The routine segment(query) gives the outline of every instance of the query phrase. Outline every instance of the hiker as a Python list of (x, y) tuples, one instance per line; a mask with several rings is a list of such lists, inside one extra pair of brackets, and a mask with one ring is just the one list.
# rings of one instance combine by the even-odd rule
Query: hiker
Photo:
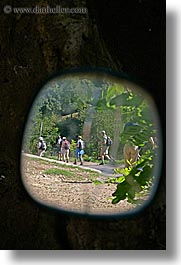
[(139, 147), (129, 143), (126, 143), (124, 146), (123, 151), (123, 155), (125, 163), (125, 167), (129, 167), (131, 164), (132, 166), (136, 165), (136, 163), (139, 157)]
[[(125, 144), (123, 150), (123, 155), (125, 163), (125, 168), (127, 167), (136, 165), (136, 163), (139, 157), (139, 146), (134, 145), (132, 141), (130, 140), (128, 140)], [(138, 130), (140, 126), (137, 123), (129, 122), (125, 124), (124, 129), (124, 133), (126, 134), (128, 130), (132, 129), (133, 130), (137, 130), (138, 127)]]
[(70, 144), (68, 140), (67, 141), (66, 137), (63, 137), (62, 139), (61, 152), (63, 160), (63, 161), (68, 163), (69, 161)]
[(80, 161), (80, 165), (83, 165), (83, 161), (84, 149), (84, 141), (82, 140), (82, 136), (78, 136), (78, 140), (76, 146), (76, 156), (74, 164), (77, 164), (77, 159), (81, 160)]
[(46, 144), (43, 138), (44, 137), (39, 137), (39, 142), (37, 146), (38, 150), (38, 154), (41, 158), (42, 157), (46, 150)]
[(62, 144), (62, 139), (60, 134), (57, 139), (57, 143), (56, 144), (58, 148), (57, 147), (58, 151), (57, 149), (58, 153), (58, 160), (61, 161), (62, 159), (62, 154), (61, 150)]
[(106, 157), (109, 161), (112, 161), (111, 157), (109, 155), (109, 147), (111, 146), (111, 142), (112, 142), (110, 138), (110, 137), (107, 136), (105, 131), (103, 129), (102, 134), (101, 149), (101, 158), (102, 162), (98, 165), (104, 165), (105, 163), (104, 161)]

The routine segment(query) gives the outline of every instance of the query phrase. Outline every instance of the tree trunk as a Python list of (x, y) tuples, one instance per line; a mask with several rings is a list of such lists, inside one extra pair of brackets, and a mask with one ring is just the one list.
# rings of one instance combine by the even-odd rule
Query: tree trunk
[[(120, 9), (126, 6), (125, 1), (115, 2), (116, 8), (105, 1), (102, 5), (96, 1), (72, 0), (74, 1), (61, 1), (61, 4), (65, 7), (88, 6), (88, 14), (12, 14), (2, 14), (1, 19), (0, 49), (1, 53), (1, 99), (0, 122), (1, 126), (0, 135), (2, 142), (0, 148), (0, 245), (1, 249), (165, 249), (165, 183), (163, 175), (155, 198), (151, 205), (136, 216), (112, 219), (91, 219), (83, 217), (61, 214), (41, 207), (32, 200), (25, 191), (21, 181), (20, 167), (19, 162), (20, 157), (22, 136), (28, 112), (35, 97), (44, 81), (52, 74), (59, 70), (80, 67), (101, 67), (133, 74), (151, 88), (153, 83), (152, 78), (158, 78), (154, 85), (154, 90), (159, 91), (157, 100), (158, 104), (162, 81), (164, 82), (164, 63), (160, 64), (162, 57), (156, 58), (164, 39), (163, 28), (157, 29), (156, 40), (162, 31), (163, 39), (153, 51), (147, 50), (148, 46), (154, 44), (152, 40), (150, 45), (136, 39), (136, 44), (131, 43), (130, 36), (124, 27), (126, 24), (128, 32), (132, 28), (119, 15)], [(153, 1), (148, 1), (142, 8), (141, 18), (148, 14), (148, 10), (154, 10)], [(59, 1), (37, 1), (36, 4), (40, 6), (52, 6), (61, 5)], [(160, 0), (156, 4), (156, 18), (159, 26), (161, 19), (159, 15), (163, 7)], [(25, 6), (24, 1), (20, 6), (19, 1), (13, 1), (13, 7)], [(35, 1), (30, 0), (26, 5), (31, 8), (35, 6)], [(157, 67), (161, 67), (163, 77), (157, 75)], [(132, 15), (131, 20), (137, 19), (137, 13), (130, 11)], [(142, 29), (138, 31), (138, 39), (144, 31)], [(6, 6), (8, 1), (2, 0), (2, 6)], [(155, 14), (150, 19), (150, 24), (155, 18)], [(109, 22), (112, 30), (106, 29)], [(146, 33), (149, 34), (149, 25)], [(150, 58), (150, 67), (147, 63)], [(162, 108), (159, 115), (163, 114)], [(132, 60), (131, 50), (134, 58)], [(143, 39), (147, 37), (143, 34)], [(120, 25), (121, 29), (116, 25)]]

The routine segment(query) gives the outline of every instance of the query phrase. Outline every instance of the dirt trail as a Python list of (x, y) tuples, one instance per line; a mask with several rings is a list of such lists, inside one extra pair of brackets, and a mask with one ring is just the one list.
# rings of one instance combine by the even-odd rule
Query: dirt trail
[[(107, 179), (108, 175), (113, 174), (115, 166), (107, 165), (97, 165), (96, 163), (86, 162), (85, 161), (84, 166), (77, 166), (70, 163), (65, 163), (55, 160), (44, 158), (40, 158), (33, 155), (22, 155), (22, 175), (24, 184), (30, 195), (41, 203), (57, 208), (70, 211), (97, 214), (106, 214), (126, 212), (136, 207), (125, 200), (115, 205), (112, 204), (112, 194), (116, 189), (116, 184), (110, 184), (104, 183), (97, 186), (93, 183), (97, 180)], [(46, 173), (48, 169), (53, 169), (63, 170), (58, 174), (50, 174)], [(64, 173), (68, 172), (67, 175)]]
[(117, 165), (106, 164), (104, 165), (100, 165), (96, 163), (90, 162), (84, 162), (84, 166), (91, 169), (95, 169), (100, 171), (103, 175), (113, 177), (119, 176), (122, 174), (118, 174), (120, 175), (114, 173), (114, 169), (118, 167), (122, 168), (124, 165), (119, 166)]
[[(60, 161), (52, 159), (47, 158), (45, 157), (41, 157), (41, 158), (35, 155), (27, 154), (23, 154), (26, 156), (34, 158), (39, 158), (43, 160), (44, 160), (61, 164), (71, 165), (72, 166), (79, 167), (79, 166), (82, 168), (93, 170), (102, 174), (106, 176), (114, 177), (117, 176), (121, 176), (119, 175), (114, 173), (114, 169), (118, 167), (118, 165), (112, 165), (108, 163), (108, 164), (103, 165), (99, 165), (99, 164), (94, 162), (90, 162), (84, 161), (84, 165), (82, 166), (81, 167), (79, 162), (77, 165), (74, 165), (74, 163), (67, 163)], [(125, 165), (119, 165), (120, 169), (121, 168)]]

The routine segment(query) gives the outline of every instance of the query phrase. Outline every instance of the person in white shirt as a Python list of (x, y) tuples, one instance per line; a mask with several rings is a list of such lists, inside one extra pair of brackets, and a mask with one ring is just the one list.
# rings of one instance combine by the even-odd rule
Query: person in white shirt
[(82, 140), (82, 136), (78, 136), (78, 140), (76, 146), (76, 156), (74, 164), (77, 164), (77, 159), (81, 160), (80, 161), (80, 165), (83, 165), (83, 161), (84, 149), (84, 141)]

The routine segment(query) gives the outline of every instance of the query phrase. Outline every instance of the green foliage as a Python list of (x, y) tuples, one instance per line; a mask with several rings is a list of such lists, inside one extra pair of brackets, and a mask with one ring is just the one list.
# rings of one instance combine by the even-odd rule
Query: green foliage
[(151, 126), (146, 125), (148, 124), (142, 124), (140, 125), (132, 126), (128, 126), (122, 133), (121, 137), (121, 141), (125, 143), (127, 142), (131, 142), (133, 145), (140, 146), (144, 146), (147, 142), (148, 144), (149, 139), (153, 134), (152, 129), (150, 128)]
[(115, 126), (115, 123), (113, 118), (114, 116), (115, 110), (110, 109), (104, 110), (106, 109), (100, 109), (95, 112), (94, 117), (92, 120), (91, 127), (91, 131), (89, 140), (86, 144), (86, 154), (94, 159), (98, 159), (98, 158), (100, 154), (100, 145), (102, 138), (102, 133), (101, 135), (102, 130), (105, 130), (108, 135), (109, 135), (112, 139)]
[(50, 168), (48, 169), (43, 172), (44, 174), (53, 175), (63, 175), (69, 177), (73, 177), (74, 175), (73, 173), (67, 170), (58, 168)]
[(153, 184), (154, 177), (153, 173), (154, 167), (154, 160), (156, 156), (156, 151), (154, 150), (149, 150), (139, 159), (135, 167), (131, 166), (127, 168), (120, 169), (116, 169), (116, 173), (118, 174), (122, 174), (123, 175), (119, 178), (118, 178), (111, 181), (114, 182), (118, 183), (117, 186), (116, 191), (112, 194), (115, 198), (112, 201), (113, 204), (115, 204), (122, 200), (126, 199), (131, 203), (135, 203), (138, 201), (139, 193), (144, 190), (149, 189), (150, 190)]
[[(56, 124), (56, 117), (53, 113), (50, 117), (50, 115), (48, 115), (43, 118), (41, 113), (40, 112), (34, 117), (35, 118), (31, 120), (26, 129), (26, 133), (27, 132), (25, 136), (24, 148), (26, 152), (31, 152), (29, 153), (37, 154), (37, 146), (39, 139), (40, 135), (43, 136), (44, 139), (47, 145), (47, 152), (50, 152), (56, 141), (56, 139), (58, 132), (58, 128)], [(40, 129), (42, 123), (42, 131), (40, 134)]]
[(94, 183), (95, 187), (96, 186), (100, 184), (104, 184), (104, 181), (99, 180), (95, 180)]
[(72, 139), (70, 143), (70, 149), (71, 157), (74, 157), (75, 158), (76, 145), (76, 141)]

